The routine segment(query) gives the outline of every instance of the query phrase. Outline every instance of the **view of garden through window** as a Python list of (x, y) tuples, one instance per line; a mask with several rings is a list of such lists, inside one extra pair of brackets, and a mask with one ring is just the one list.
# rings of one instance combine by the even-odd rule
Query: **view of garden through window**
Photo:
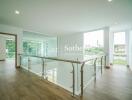
[(15, 58), (15, 40), (9, 39), (7, 40), (6, 41), (6, 58)]

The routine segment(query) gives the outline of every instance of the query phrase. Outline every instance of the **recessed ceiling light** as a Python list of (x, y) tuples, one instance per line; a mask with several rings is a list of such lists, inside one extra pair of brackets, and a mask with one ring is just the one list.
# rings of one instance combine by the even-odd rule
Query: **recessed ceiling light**
[(112, 0), (108, 0), (108, 2), (112, 2)]
[(20, 11), (16, 10), (15, 9), (15, 14), (19, 15), (20, 13)]

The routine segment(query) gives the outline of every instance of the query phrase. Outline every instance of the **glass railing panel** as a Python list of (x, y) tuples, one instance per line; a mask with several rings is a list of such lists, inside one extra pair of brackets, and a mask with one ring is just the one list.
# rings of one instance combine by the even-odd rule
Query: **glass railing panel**
[(79, 95), (81, 92), (81, 75), (80, 70), (81, 72), (81, 65), (83, 64), (75, 64), (75, 91), (76, 95)]
[(27, 70), (28, 70), (28, 57), (26, 56), (21, 56), (21, 67)]
[(73, 84), (72, 81), (73, 83), (72, 74), (73, 67), (72, 69), (72, 64), (68, 62), (64, 62), (52, 60), (45, 60), (45, 67), (47, 80), (60, 86), (70, 91), (72, 91), (72, 86)]
[(102, 61), (102, 67), (104, 70), (105, 64), (105, 56), (103, 56)]
[(97, 59), (96, 62), (96, 73), (100, 72), (101, 70), (101, 57)]
[[(21, 56), (21, 66), (26, 69), (27, 69), (32, 72), (40, 76), (43, 76), (43, 78), (53, 83), (58, 85), (63, 88), (71, 92), (74, 90), (75, 94), (79, 95), (81, 92), (81, 86), (84, 90), (92, 80), (94, 78), (97, 76), (99, 71), (101, 71), (101, 62), (102, 60), (102, 68), (104, 67), (105, 61), (105, 57), (101, 60), (101, 57), (97, 58), (98, 59), (94, 58), (91, 61), (90, 59), (84, 62), (78, 63), (73, 61), (79, 61), (81, 61), (76, 58), (75, 60), (73, 60), (73, 59), (68, 62), (66, 62), (70, 60), (69, 59), (65, 59), (55, 58), (47, 58), (35, 57), (31, 56), (29, 57), (25, 56)], [(73, 67), (74, 69), (74, 74), (73, 73)], [(83, 79), (83, 81), (81, 81), (82, 77)], [(83, 86), (82, 86), (82, 82), (83, 82)], [(73, 79), (73, 74), (74, 76), (74, 78)], [(83, 77), (80, 76), (83, 75)], [(82, 67), (82, 71), (81, 69)], [(74, 86), (74, 88), (72, 87)], [(84, 74), (81, 74), (82, 73)], [(74, 82), (74, 85), (73, 84)]]
[(84, 73), (83, 71), (83, 76), (84, 88), (88, 85), (90, 81), (94, 76), (95, 73), (94, 68), (94, 60), (92, 60), (87, 62), (86, 62), (83, 69)]
[(30, 57), (30, 71), (40, 76), (42, 76), (42, 58), (32, 57)]

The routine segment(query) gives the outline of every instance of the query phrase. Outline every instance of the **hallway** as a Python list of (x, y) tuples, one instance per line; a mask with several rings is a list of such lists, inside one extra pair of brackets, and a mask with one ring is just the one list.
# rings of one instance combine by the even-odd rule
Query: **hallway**
[(110, 69), (105, 69), (104, 73), (103, 74), (103, 75), (98, 77), (95, 86), (94, 83), (89, 85), (85, 90), (84, 95), (84, 100), (132, 100), (132, 71), (128, 68), (124, 66), (114, 66)]

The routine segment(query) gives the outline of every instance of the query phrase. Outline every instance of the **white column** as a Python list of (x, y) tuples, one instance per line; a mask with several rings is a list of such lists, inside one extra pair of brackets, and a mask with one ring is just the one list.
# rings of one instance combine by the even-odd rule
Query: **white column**
[(22, 54), (23, 52), (23, 32), (22, 31), (18, 34), (17, 35), (17, 54), (18, 52), (17, 57), (17, 67), (21, 66), (20, 65), (20, 59), (18, 55), (18, 54)]
[(131, 51), (130, 53), (131, 48), (130, 50), (131, 44), (130, 46), (130, 41), (131, 37), (130, 39), (129, 34), (130, 36), (129, 31), (125, 31), (125, 37), (126, 49), (126, 57), (127, 65), (130, 65), (130, 55)]
[(128, 63), (131, 69), (132, 69), (132, 31), (129, 31), (129, 46), (128, 59)]
[(110, 64), (114, 64), (113, 63), (114, 55), (113, 57), (114, 51), (114, 33), (112, 31), (109, 35), (109, 60)]
[(104, 30), (104, 51), (106, 55), (106, 65), (109, 66), (110, 60), (110, 52), (109, 54), (110, 49), (109, 51), (110, 45), (110, 40), (109, 36), (110, 38), (109, 31), (109, 27), (105, 27)]

